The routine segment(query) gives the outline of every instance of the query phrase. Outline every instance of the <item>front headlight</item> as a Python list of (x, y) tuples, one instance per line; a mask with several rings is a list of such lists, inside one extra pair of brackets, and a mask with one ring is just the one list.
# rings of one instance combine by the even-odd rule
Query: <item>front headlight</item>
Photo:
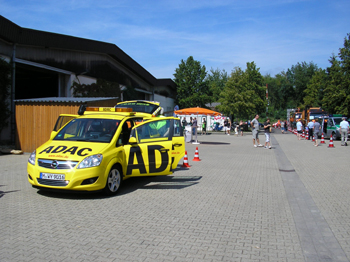
[(86, 157), (78, 166), (77, 168), (79, 169), (92, 167), (99, 166), (101, 163), (103, 158), (102, 154), (96, 154), (98, 155), (94, 155)]
[(35, 149), (31, 154), (28, 160), (28, 162), (32, 164), (33, 165), (35, 165), (36, 151)]

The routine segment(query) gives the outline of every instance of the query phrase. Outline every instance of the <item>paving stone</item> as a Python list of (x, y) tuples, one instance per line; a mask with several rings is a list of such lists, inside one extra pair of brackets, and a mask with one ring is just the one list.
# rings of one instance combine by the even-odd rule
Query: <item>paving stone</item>
[[(339, 141), (335, 141), (335, 149), (330, 149), (325, 146), (313, 147), (311, 141), (297, 141), (293, 134), (282, 135), (276, 132), (272, 137), (277, 141), (272, 150), (252, 147), (251, 134), (239, 137), (214, 134), (197, 137), (200, 142), (219, 143), (194, 145), (186, 143), (190, 167), (186, 169), (178, 167), (173, 175), (162, 177), (148, 177), (128, 179), (116, 197), (105, 197), (100, 194), (68, 194), (41, 192), (33, 189), (27, 181), (26, 168), (29, 155), (0, 155), (0, 261), (100, 261), (231, 261), (283, 261), (290, 262), (313, 261), (348, 261), (350, 254), (350, 178), (348, 171), (348, 155), (350, 147), (339, 147)], [(312, 239), (302, 235), (299, 230), (305, 230), (315, 237), (319, 237), (321, 245), (316, 247)], [(190, 161), (198, 145), (200, 162)], [(276, 156), (277, 142), (285, 157)], [(285, 165), (287, 172), (280, 171), (281, 162)], [(286, 188), (286, 183), (290, 184), (291, 191)], [(305, 189), (297, 191), (301, 184)]]

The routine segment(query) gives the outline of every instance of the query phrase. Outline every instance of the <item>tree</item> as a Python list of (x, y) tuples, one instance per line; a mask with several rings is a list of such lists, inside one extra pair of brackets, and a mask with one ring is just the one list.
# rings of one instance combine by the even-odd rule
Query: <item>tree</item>
[(0, 59), (0, 113), (1, 111), (0, 118), (0, 133), (2, 132), (3, 128), (5, 128), (8, 124), (8, 119), (10, 116), (9, 105), (8, 100), (10, 92), (9, 93), (10, 85), (10, 64), (1, 58)]
[(247, 68), (244, 72), (240, 67), (236, 67), (232, 72), (223, 90), (220, 95), (220, 100), (219, 110), (227, 115), (234, 115), (237, 117), (241, 117), (248, 118), (255, 114), (263, 112), (266, 104), (265, 99), (265, 88), (263, 85), (263, 78), (259, 71), (254, 62), (247, 63)]
[(210, 73), (207, 75), (206, 80), (207, 81), (210, 92), (210, 102), (215, 102), (219, 101), (220, 95), (220, 94), (223, 90), (228, 78), (227, 72), (223, 69), (222, 71), (218, 69), (214, 70), (215, 69), (211, 68)]
[(297, 65), (293, 65), (290, 69), (287, 70), (286, 75), (288, 81), (287, 83), (286, 90), (293, 90), (293, 92), (292, 96), (294, 101), (293, 106), (294, 107), (299, 107), (303, 104), (304, 92), (304, 91), (307, 87), (307, 85), (311, 79), (313, 75), (318, 69), (317, 65), (312, 62), (308, 63), (304, 62), (300, 63), (297, 63)]
[(206, 70), (205, 66), (201, 66), (201, 62), (194, 60), (191, 55), (186, 61), (182, 60), (178, 67), (175, 71), (174, 77), (175, 77), (174, 81), (177, 86), (177, 104), (182, 108), (187, 108), (199, 106), (204, 108), (206, 103), (210, 102), (210, 95), (209, 88), (205, 80), (206, 76)]
[(260, 72), (259, 73), (260, 68), (257, 68), (254, 62), (248, 62), (247, 65), (246, 73), (248, 74), (248, 81), (250, 89), (254, 91), (255, 92), (254, 101), (256, 112), (258, 113), (264, 112), (266, 105), (266, 87), (264, 84), (264, 79)]
[(350, 114), (350, 34), (348, 33), (344, 40), (344, 47), (340, 49), (339, 55), (341, 68), (342, 76), (342, 85), (341, 83), (342, 92), (344, 96), (342, 108), (340, 113), (348, 115)]
[(269, 116), (273, 116), (276, 118), (284, 118), (286, 114), (285, 113), (287, 104), (288, 96), (285, 96), (284, 93), (283, 93), (286, 81), (286, 76), (281, 73), (282, 74), (278, 74), (274, 77), (269, 76), (271, 75), (265, 75), (264, 78), (265, 83), (268, 85), (268, 114)]
[(305, 96), (304, 97), (304, 106), (305, 108), (314, 107), (323, 107), (323, 103), (322, 100), (324, 95), (324, 91), (326, 86), (327, 76), (326, 71), (322, 69), (318, 69), (312, 77), (310, 81), (307, 85), (307, 87), (304, 91)]
[(325, 87), (323, 100), (322, 100), (324, 108), (330, 113), (342, 114), (349, 115), (350, 113), (350, 34), (347, 35), (344, 40), (344, 47), (339, 49), (339, 58), (333, 54), (329, 60), (331, 66), (327, 68), (327, 76), (326, 87)]

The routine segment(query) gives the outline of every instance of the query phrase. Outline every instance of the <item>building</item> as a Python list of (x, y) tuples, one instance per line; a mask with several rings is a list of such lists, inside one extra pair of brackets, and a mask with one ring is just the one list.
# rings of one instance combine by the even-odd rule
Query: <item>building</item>
[(133, 99), (142, 99), (160, 102), (165, 111), (171, 111), (174, 107), (174, 101), (176, 90), (176, 84), (170, 79), (157, 79), (129, 56), (114, 44), (37, 30), (20, 27), (2, 16), (0, 16), (0, 57), (11, 63), (12, 69), (11, 103), (11, 127), (0, 134), (1, 141), (11, 133), (14, 138), (15, 130), (15, 107), (13, 100), (50, 97), (72, 97), (72, 86), (74, 82), (82, 84), (93, 84), (99, 79), (119, 84), (120, 89), (115, 92), (121, 99), (124, 88), (133, 88), (135, 96)]

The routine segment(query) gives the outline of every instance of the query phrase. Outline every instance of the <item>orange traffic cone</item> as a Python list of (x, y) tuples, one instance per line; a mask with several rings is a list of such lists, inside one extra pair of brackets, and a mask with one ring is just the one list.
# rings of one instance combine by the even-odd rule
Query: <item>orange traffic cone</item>
[(306, 140), (309, 140), (309, 136), (308, 129), (306, 135)]
[(314, 143), (315, 141), (315, 135), (313, 135), (312, 140)]
[(331, 134), (330, 141), (328, 148), (334, 148), (333, 142), (333, 138)]
[(198, 148), (198, 147), (196, 147), (194, 158), (192, 161), (202, 161), (199, 159)]
[(320, 144), (325, 144), (324, 136), (323, 132), (322, 134)]
[(305, 138), (305, 133), (303, 129), (302, 138)]
[(185, 150), (185, 154), (183, 164), (181, 167), (187, 167), (187, 168), (191, 166), (188, 164), (187, 150), (186, 152)]

